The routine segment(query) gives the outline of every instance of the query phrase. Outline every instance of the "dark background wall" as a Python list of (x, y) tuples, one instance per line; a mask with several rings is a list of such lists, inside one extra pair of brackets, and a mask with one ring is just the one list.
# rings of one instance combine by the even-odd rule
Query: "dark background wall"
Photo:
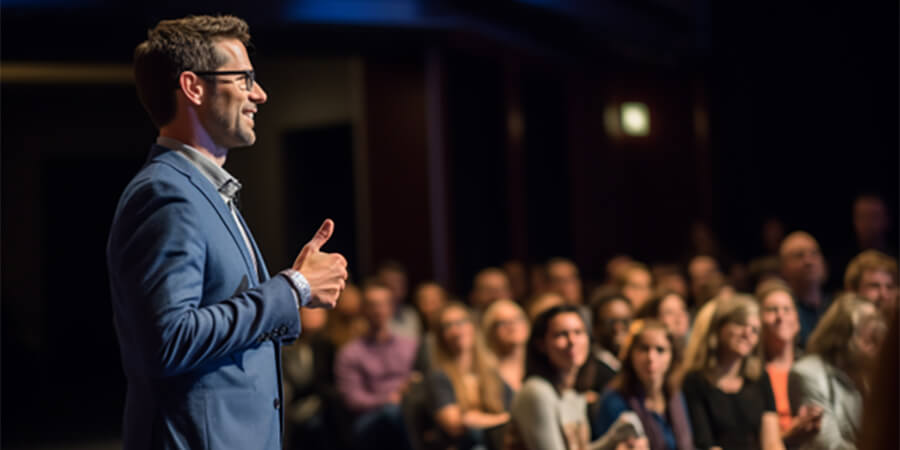
[[(253, 60), (272, 99), (260, 109), (257, 146), (232, 153), (227, 168), (245, 183), (246, 216), (273, 271), (287, 265), (326, 215), (338, 220), (338, 234), (327, 249), (346, 253), (356, 278), (367, 276), (378, 262), (391, 257), (407, 263), (413, 282), (435, 277), (464, 297), (476, 270), (512, 258), (538, 262), (557, 255), (573, 257), (588, 278), (598, 278), (608, 257), (624, 252), (646, 261), (681, 261), (689, 254), (689, 226), (698, 220), (709, 223), (726, 251), (739, 261), (758, 254), (760, 222), (773, 215), (820, 238), (827, 257), (851, 244), (850, 203), (859, 191), (883, 194), (897, 223), (898, 125), (897, 2), (755, 2), (747, 4), (695, 1), (524, 1), (492, 2), (391, 0), (377, 9), (355, 1), (331, 2), (262, 1), (253, 5), (203, 2), (164, 8), (140, 1), (127, 8), (107, 2), (6, 2), (0, 15), (0, 117), (2, 121), (2, 444), (118, 435), (124, 387), (110, 311), (104, 252), (106, 235), (119, 192), (142, 163), (155, 132), (137, 102), (126, 72), (132, 49), (156, 21), (196, 11), (239, 13), (250, 21), (257, 49)], [(651, 111), (651, 135), (645, 138), (622, 138), (604, 127), (608, 109), (624, 101), (644, 101)], [(71, 66), (53, 70), (58, 62), (120, 65), (81, 80)]]

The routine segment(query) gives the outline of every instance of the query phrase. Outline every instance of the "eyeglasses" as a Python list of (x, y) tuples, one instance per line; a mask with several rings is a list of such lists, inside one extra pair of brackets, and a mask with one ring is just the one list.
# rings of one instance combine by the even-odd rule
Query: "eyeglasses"
[(232, 80), (230, 81), (237, 83), (243, 79), (244, 83), (243, 89), (248, 92), (252, 91), (255, 83), (255, 71), (251, 70), (235, 70), (233, 71), (194, 71), (192, 72), (199, 76), (208, 77), (223, 75), (243, 75), (243, 77), (238, 79)]

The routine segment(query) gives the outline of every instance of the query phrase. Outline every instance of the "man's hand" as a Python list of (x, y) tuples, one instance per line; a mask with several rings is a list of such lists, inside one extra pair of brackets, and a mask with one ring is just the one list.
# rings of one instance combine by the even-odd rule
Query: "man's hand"
[(348, 276), (346, 259), (341, 254), (320, 252), (320, 248), (328, 241), (334, 231), (334, 222), (330, 219), (326, 219), (313, 238), (302, 248), (295, 261), (292, 268), (300, 272), (310, 284), (311, 300), (305, 307), (314, 308), (318, 307), (333, 308), (336, 304), (338, 298), (344, 288)]

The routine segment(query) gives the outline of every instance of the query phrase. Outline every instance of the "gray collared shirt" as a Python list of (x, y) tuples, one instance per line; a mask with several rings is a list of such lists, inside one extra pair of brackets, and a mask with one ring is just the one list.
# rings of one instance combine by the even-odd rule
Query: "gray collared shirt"
[(258, 279), (259, 275), (259, 269), (256, 256), (247, 234), (238, 217), (235, 202), (236, 196), (241, 187), (240, 182), (223, 168), (216, 164), (196, 149), (173, 138), (160, 136), (156, 139), (158, 145), (174, 150), (194, 165), (214, 186), (229, 209), (242, 236), (252, 260), (254, 269)]
[[(259, 269), (256, 255), (247, 233), (238, 217), (235, 202), (237, 193), (241, 188), (240, 182), (223, 168), (216, 164), (198, 150), (173, 138), (158, 136), (156, 144), (173, 150), (193, 164), (213, 185), (230, 210), (251, 257), (254, 269), (259, 277)], [(299, 308), (301, 304), (306, 305), (311, 298), (310, 285), (301, 272), (290, 269), (286, 269), (280, 273), (285, 276), (292, 287), (295, 302)]]

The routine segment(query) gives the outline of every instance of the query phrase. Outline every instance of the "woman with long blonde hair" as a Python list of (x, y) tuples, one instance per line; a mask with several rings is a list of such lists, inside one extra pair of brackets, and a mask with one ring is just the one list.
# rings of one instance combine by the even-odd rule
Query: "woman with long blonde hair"
[(682, 372), (682, 390), (688, 405), (696, 448), (751, 449), (784, 449), (780, 435), (772, 388), (763, 368), (763, 361), (759, 339), (760, 328), (759, 307), (751, 296), (737, 295), (733, 297), (712, 300), (699, 311), (686, 351)]
[(525, 365), (526, 345), (530, 330), (528, 319), (523, 309), (517, 304), (510, 300), (501, 299), (494, 302), (482, 314), (481, 328), (488, 348), (496, 359), (498, 370), (503, 380), (513, 391), (517, 391), (521, 386), (525, 372)]
[(498, 373), (495, 360), (485, 348), (475, 326), (472, 312), (460, 302), (448, 302), (436, 315), (435, 344), (432, 352), (434, 367), (425, 380), (434, 419), (449, 446), (463, 449), (485, 444), (482, 431), (506, 423), (509, 419), (508, 409), (513, 393), (504, 383)]

